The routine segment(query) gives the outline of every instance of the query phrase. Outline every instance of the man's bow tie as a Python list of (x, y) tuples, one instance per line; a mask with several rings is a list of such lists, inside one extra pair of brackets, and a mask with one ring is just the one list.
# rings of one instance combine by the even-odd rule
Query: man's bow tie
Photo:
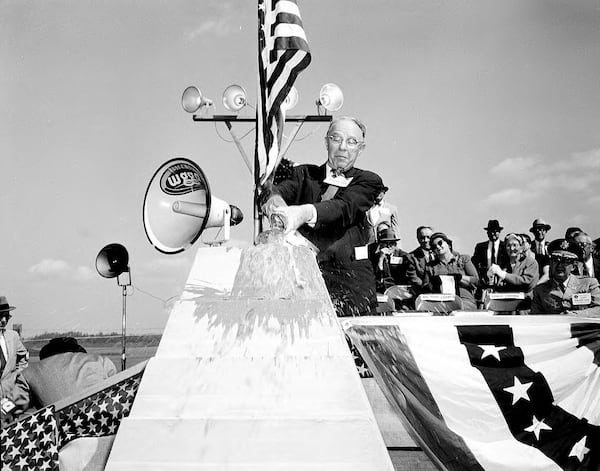
[(338, 168), (336, 169), (332, 169), (331, 172), (332, 176), (335, 177), (341, 176), (345, 176), (345, 170), (341, 169), (342, 168)]

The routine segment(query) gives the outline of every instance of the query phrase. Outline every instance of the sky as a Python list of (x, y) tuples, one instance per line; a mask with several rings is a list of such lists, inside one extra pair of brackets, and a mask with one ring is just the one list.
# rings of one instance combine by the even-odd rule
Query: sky
[[(15, 307), (13, 322), (22, 324), (25, 338), (49, 331), (120, 332), (122, 297), (115, 280), (102, 278), (95, 271), (96, 254), (108, 243), (122, 243), (129, 251), (132, 285), (127, 301), (128, 333), (161, 333), (173, 302), (181, 293), (201, 240), (180, 255), (166, 255), (155, 250), (147, 240), (142, 222), (142, 204), (149, 179), (164, 162), (175, 157), (188, 157), (203, 169), (216, 196), (243, 209), (245, 220), (232, 230), (232, 245), (247, 247), (253, 240), (251, 175), (223, 124), (195, 123), (181, 107), (181, 93), (192, 84), (215, 102), (214, 113), (225, 114), (220, 95), (230, 83), (246, 88), (250, 105), (256, 103), (256, 5), (255, 1), (193, 0), (77, 0), (0, 0), (0, 154), (2, 159), (0, 291)], [(489, 219), (499, 219), (507, 231), (527, 232), (533, 219), (540, 217), (552, 225), (548, 238), (562, 237), (567, 226), (580, 226), (595, 239), (600, 236), (600, 55), (600, 0), (417, 0), (413, 1), (298, 0), (313, 61), (296, 81), (300, 102), (289, 114), (316, 114), (315, 100), (322, 85), (333, 81), (342, 88), (346, 102), (337, 115), (357, 116), (367, 124), (367, 146), (355, 165), (377, 172), (390, 189), (386, 200), (398, 206), (403, 249), (415, 248), (415, 227), (425, 224), (447, 233), (458, 251), (471, 254), (475, 243), (486, 238), (483, 228)], [(327, 125), (304, 125), (286, 157), (296, 162), (321, 164), (326, 158), (323, 140)], [(253, 155), (254, 133), (249, 124), (234, 128), (248, 154)], [(255, 110), (247, 106), (240, 114), (252, 116)], [(205, 241), (215, 235), (213, 229), (202, 236)]]

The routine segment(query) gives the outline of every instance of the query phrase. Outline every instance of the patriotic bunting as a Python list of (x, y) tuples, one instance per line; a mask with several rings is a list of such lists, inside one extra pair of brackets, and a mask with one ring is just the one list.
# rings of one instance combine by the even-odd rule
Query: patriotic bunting
[(471, 319), (446, 317), (366, 318), (347, 321), (347, 333), (365, 360), (385, 395), (407, 423), (415, 439), (443, 470), (600, 470), (600, 322), (563, 316), (482, 316)]

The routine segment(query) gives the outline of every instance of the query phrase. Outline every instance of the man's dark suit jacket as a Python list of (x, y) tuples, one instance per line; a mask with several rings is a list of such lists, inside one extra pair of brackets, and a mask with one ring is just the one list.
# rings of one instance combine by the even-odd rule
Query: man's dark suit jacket
[(531, 243), (531, 251), (535, 254), (535, 258), (538, 263), (539, 274), (540, 278), (543, 274), (543, 267), (549, 265), (550, 261), (549, 254), (548, 256), (547, 250), (549, 243), (548, 241), (544, 240), (543, 243), (546, 250), (546, 254), (538, 253), (538, 241), (534, 239)]
[(283, 181), (274, 188), (274, 192), (280, 194), (288, 205), (313, 204), (317, 211), (317, 221), (313, 229), (306, 224), (298, 231), (319, 248), (318, 261), (335, 264), (355, 261), (354, 248), (368, 244), (368, 228), (365, 221), (366, 213), (383, 187), (382, 179), (372, 172), (355, 168), (350, 169), (344, 176), (353, 178), (349, 186), (339, 188), (332, 199), (320, 201), (329, 185), (323, 182), (326, 176), (326, 165), (301, 165), (293, 168), (292, 179)]
[[(471, 260), (478, 272), (482, 285), (486, 286), (489, 282), (487, 275), (488, 266), (487, 253), (488, 246), (490, 241), (488, 240), (476, 244)], [(506, 252), (504, 241), (499, 241), (499, 245), (496, 264), (502, 267), (505, 267), (508, 260), (508, 256)]]
[[(600, 282), (600, 256), (592, 253), (593, 265), (594, 273), (587, 276), (592, 276)], [(583, 262), (579, 262), (572, 274), (579, 275), (583, 275)]]
[(366, 213), (374, 203), (376, 197), (383, 189), (383, 183), (380, 177), (372, 172), (355, 168), (350, 169), (345, 174), (345, 178), (353, 178), (347, 187), (338, 187), (334, 196), (330, 199), (322, 201), (322, 197), (330, 186), (323, 181), (326, 177), (326, 164), (320, 166), (312, 165), (301, 165), (293, 168), (291, 178), (281, 182), (273, 188), (274, 193), (280, 194), (288, 205), (314, 204), (317, 212), (317, 221), (313, 228), (305, 224), (298, 231), (319, 249), (317, 260), (335, 307), (339, 316), (371, 314), (377, 305), (375, 289), (375, 278), (371, 263), (366, 255), (364, 259), (355, 260), (355, 248), (367, 246), (369, 238), (369, 228), (366, 222)]
[(415, 293), (420, 293), (424, 283), (426, 266), (428, 262), (425, 253), (421, 247), (419, 247), (410, 252), (408, 261), (407, 274), (408, 281), (411, 285)]

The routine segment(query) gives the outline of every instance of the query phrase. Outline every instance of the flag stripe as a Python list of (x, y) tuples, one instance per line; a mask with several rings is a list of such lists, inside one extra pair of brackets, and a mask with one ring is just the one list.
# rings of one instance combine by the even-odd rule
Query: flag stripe
[(258, 42), (258, 54), (259, 76), (255, 157), (255, 181), (262, 186), (273, 172), (277, 164), (285, 120), (285, 112), (281, 106), (287, 96), (299, 73), (307, 67), (311, 58), (298, 7), (295, 2), (288, 0), (259, 0), (258, 17), (259, 21)]
[[(552, 391), (555, 403), (567, 412), (579, 418), (584, 418), (594, 425), (600, 425), (600, 398), (597, 391), (600, 386), (600, 372), (595, 362), (596, 353), (589, 348), (598, 343), (591, 340), (592, 334), (588, 333), (587, 345), (581, 348), (581, 341), (576, 337), (572, 337), (573, 328), (568, 324), (548, 325), (544, 330), (534, 326), (514, 326), (515, 343), (521, 346), (525, 359), (526, 365), (533, 370), (542, 374)], [(598, 328), (596, 324), (596, 339), (598, 339)]]

